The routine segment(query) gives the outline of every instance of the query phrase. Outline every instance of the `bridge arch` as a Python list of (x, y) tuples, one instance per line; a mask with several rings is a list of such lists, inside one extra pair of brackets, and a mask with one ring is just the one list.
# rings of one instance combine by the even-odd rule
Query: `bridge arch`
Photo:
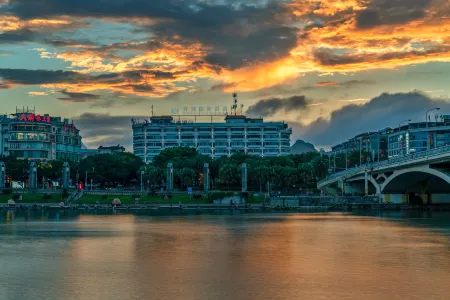
[(388, 177), (386, 181), (382, 183), (380, 189), (383, 194), (410, 193), (419, 193), (423, 194), (434, 193), (447, 193), (450, 189), (450, 176), (447, 174), (436, 169), (429, 168), (429, 166), (425, 166), (423, 167), (416, 167), (398, 170), (394, 171), (392, 175)]
[[(370, 173), (368, 175), (368, 179), (369, 183), (368, 186), (369, 190), (369, 194), (374, 195), (372, 194), (380, 195), (381, 193), (381, 187), (379, 183), (374, 179)], [(358, 185), (358, 192), (361, 193), (361, 194), (365, 192), (364, 187), (365, 175), (361, 175), (354, 178), (345, 181), (348, 183)]]

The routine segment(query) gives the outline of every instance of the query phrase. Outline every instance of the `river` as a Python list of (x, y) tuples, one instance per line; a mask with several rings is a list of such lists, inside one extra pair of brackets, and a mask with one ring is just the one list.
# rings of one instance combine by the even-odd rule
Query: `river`
[(97, 215), (48, 212), (0, 212), (0, 300), (47, 299), (83, 300), (88, 299), (162, 299), (173, 300), (226, 299), (246, 300), (301, 299), (450, 299), (450, 213), (393, 213), (358, 215), (348, 213), (201, 215), (164, 217), (127, 214)]

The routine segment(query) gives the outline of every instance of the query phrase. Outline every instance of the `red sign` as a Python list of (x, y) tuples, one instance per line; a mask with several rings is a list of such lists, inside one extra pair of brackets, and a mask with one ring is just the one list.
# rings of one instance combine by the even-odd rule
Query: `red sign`
[(32, 113), (30, 113), (26, 114), (22, 113), (19, 118), (20, 121), (39, 122), (47, 123), (51, 123), (51, 119), (50, 116), (46, 116), (36, 115)]

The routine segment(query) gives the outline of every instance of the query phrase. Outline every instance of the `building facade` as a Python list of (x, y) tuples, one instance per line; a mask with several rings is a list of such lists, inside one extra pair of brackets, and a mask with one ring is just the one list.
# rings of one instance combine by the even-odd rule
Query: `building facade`
[(359, 150), (367, 151), (372, 153), (374, 160), (379, 152), (381, 159), (391, 158), (415, 153), (450, 145), (450, 116), (435, 122), (421, 122), (409, 123), (396, 128), (388, 128), (374, 132), (369, 132), (358, 135), (338, 145), (332, 147), (331, 153), (337, 154)]
[(0, 116), (0, 155), (7, 156), (12, 156), (21, 159), (46, 160), (64, 159), (74, 161), (80, 161), (81, 143), (81, 138), (79, 129), (67, 119), (63, 119), (46, 114), (44, 115), (35, 114), (34, 111), (25, 110), (19, 111), (17, 109), (15, 114)]
[(290, 137), (293, 131), (283, 122), (265, 122), (261, 119), (255, 119), (240, 115), (227, 115), (224, 122), (212, 122), (212, 117), (210, 122), (175, 122), (172, 116), (154, 116), (143, 122), (137, 122), (133, 120), (133, 152), (145, 162), (149, 162), (164, 149), (180, 146), (196, 148), (199, 153), (215, 158), (230, 156), (235, 153), (242, 153), (264, 157), (272, 157), (290, 154)]

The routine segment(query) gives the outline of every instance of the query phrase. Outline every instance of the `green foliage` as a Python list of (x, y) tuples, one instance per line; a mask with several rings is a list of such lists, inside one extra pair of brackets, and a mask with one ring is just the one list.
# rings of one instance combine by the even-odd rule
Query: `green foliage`
[(196, 174), (193, 169), (189, 168), (183, 168), (180, 170), (175, 170), (175, 179), (179, 182), (180, 188), (183, 186), (191, 186), (193, 185)]
[(239, 183), (240, 179), (240, 174), (241, 172), (239, 166), (230, 162), (221, 166), (219, 174), (220, 180), (221, 182), (226, 184), (229, 185), (234, 185)]
[(12, 194), (12, 189), (10, 188), (4, 188), (3, 190), (3, 194)]
[(138, 171), (144, 163), (138, 157), (133, 154), (124, 152), (125, 153), (95, 155), (88, 157), (80, 162), (79, 167), (79, 176), (80, 180), (85, 180), (86, 170), (88, 173), (88, 178), (92, 178), (94, 182), (104, 185), (114, 185), (121, 184), (125, 185), (132, 180), (140, 180), (137, 175)]
[(232, 192), (213, 192), (208, 195), (210, 201), (212, 201), (225, 198), (234, 196), (234, 193)]

